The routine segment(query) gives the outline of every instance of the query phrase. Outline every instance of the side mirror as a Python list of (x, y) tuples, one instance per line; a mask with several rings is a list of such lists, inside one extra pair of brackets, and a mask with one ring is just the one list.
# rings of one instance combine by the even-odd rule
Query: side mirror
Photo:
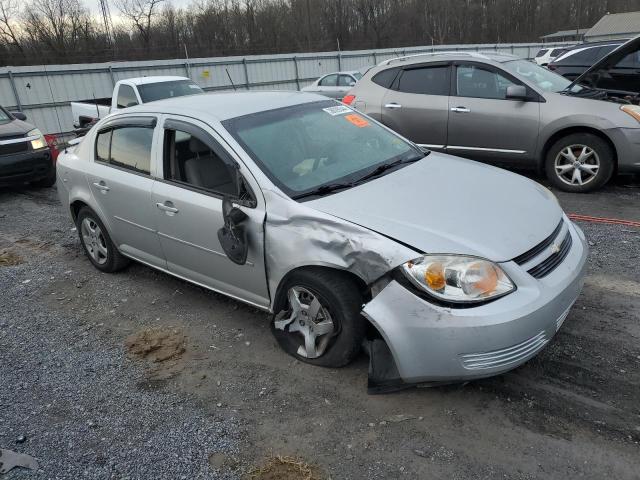
[(528, 96), (526, 87), (521, 85), (512, 85), (507, 87), (505, 98), (507, 99), (522, 100), (527, 100)]
[(349, 83), (350, 88), (351, 87), (354, 87), (356, 84), (357, 83), (353, 81)]
[(13, 117), (17, 119), (22, 121), (26, 121), (27, 117), (24, 113), (17, 111), (15, 112), (10, 112)]
[(248, 242), (245, 228), (241, 225), (248, 217), (246, 213), (234, 206), (229, 197), (224, 197), (222, 206), (223, 210), (224, 226), (218, 230), (218, 238), (223, 249), (228, 258), (233, 262), (239, 265), (245, 265), (248, 252)]

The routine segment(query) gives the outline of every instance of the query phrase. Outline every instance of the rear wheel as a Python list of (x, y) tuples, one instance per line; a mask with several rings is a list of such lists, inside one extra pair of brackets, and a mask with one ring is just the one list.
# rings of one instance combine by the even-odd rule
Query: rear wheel
[(272, 331), (280, 346), (288, 353), (303, 362), (326, 367), (341, 367), (351, 362), (359, 354), (365, 335), (365, 321), (360, 315), (363, 299), (357, 284), (346, 274), (336, 271), (320, 269), (295, 271), (286, 281), (282, 288), (283, 298), (272, 323)]
[(575, 133), (567, 136), (557, 141), (548, 151), (545, 164), (545, 169), (547, 177), (554, 186), (567, 192), (584, 193), (600, 188), (608, 182), (614, 172), (614, 153), (610, 146), (601, 138), (595, 135), (587, 133)]
[(83, 207), (78, 214), (76, 226), (80, 237), (80, 240), (87, 256), (94, 266), (101, 271), (111, 273), (122, 269), (129, 263), (129, 259), (120, 254), (111, 239), (105, 227), (96, 214), (89, 207)]

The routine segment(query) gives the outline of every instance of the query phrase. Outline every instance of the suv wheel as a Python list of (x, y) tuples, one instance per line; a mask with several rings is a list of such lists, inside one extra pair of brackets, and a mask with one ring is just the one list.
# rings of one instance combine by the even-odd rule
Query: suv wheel
[(548, 180), (556, 187), (567, 192), (583, 193), (595, 190), (607, 183), (614, 171), (614, 154), (610, 146), (602, 139), (595, 135), (587, 133), (577, 133), (566, 136), (555, 143), (548, 151), (545, 164), (545, 169)]
[(272, 323), (272, 331), (280, 346), (289, 354), (303, 362), (326, 367), (341, 367), (351, 362), (360, 351), (365, 335), (365, 322), (360, 313), (363, 300), (357, 284), (345, 274), (337, 271), (314, 269), (294, 272), (282, 287), (282, 291), (287, 297), (282, 300)]

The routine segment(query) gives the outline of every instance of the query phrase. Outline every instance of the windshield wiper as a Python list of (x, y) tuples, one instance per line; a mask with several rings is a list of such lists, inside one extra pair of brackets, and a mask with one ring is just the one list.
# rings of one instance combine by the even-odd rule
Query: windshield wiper
[(321, 196), (339, 190), (353, 187), (355, 183), (334, 183), (332, 184), (326, 184), (312, 190), (293, 196), (292, 199), (296, 200), (312, 196)]
[(353, 182), (353, 185), (358, 184), (381, 175), (383, 173), (397, 166), (404, 164), (413, 163), (422, 159), (427, 155), (425, 154), (419, 155), (408, 158), (400, 158), (396, 160), (389, 163), (382, 164), (377, 167), (373, 170), (364, 176)]

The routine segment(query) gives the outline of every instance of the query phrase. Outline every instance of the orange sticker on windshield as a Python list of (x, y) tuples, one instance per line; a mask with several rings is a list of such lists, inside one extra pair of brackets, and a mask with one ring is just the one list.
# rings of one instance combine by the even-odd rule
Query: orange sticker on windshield
[(356, 114), (349, 114), (351, 115), (346, 115), (344, 118), (348, 121), (354, 125), (359, 128), (361, 128), (369, 126), (369, 122), (367, 120)]

